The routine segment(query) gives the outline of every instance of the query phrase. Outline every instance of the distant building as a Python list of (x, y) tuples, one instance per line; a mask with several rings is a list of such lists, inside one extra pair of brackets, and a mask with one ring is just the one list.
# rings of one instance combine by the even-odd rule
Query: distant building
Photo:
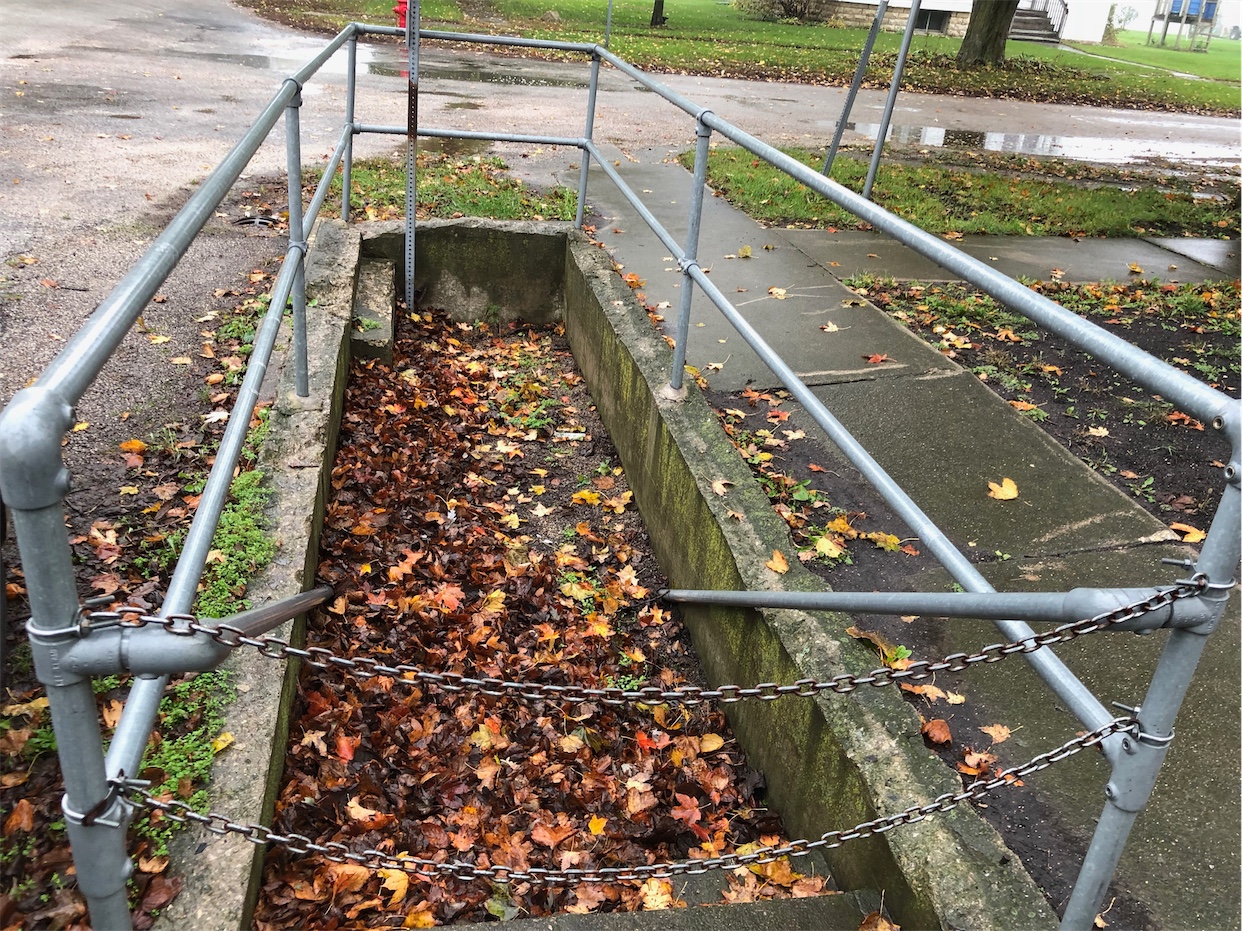
[[(1020, 0), (1009, 38), (1054, 43), (1061, 41), (1100, 42), (1104, 35), (1112, 0)], [(1195, 26), (1204, 38), (1213, 25), (1221, 26), (1220, 19), (1235, 20), (1240, 4), (1235, 0), (1117, 0), (1117, 7), (1132, 6), (1140, 15), (1128, 28), (1139, 29), (1155, 16), (1175, 34), (1184, 10), (1187, 18), (1186, 31)], [(923, 0), (916, 24), (918, 32), (960, 37), (966, 33), (973, 0)], [(868, 28), (874, 19), (879, 0), (818, 0), (812, 10), (815, 18), (848, 27)], [(887, 31), (904, 31), (912, 0), (890, 0), (882, 28)], [(1159, 41), (1161, 30), (1157, 27), (1154, 41)]]

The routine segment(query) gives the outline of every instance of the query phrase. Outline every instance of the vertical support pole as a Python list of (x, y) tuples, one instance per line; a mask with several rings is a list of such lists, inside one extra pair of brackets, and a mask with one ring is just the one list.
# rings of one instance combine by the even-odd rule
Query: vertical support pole
[(300, 398), (309, 396), (306, 324), (305, 269), (306, 242), (304, 236), (300, 140), (300, 120), (301, 88), (286, 108), (286, 145), (289, 209), (289, 243), (285, 261), (297, 262), (291, 293), (293, 309), (293, 349), (295, 372), (295, 391)]
[[(1223, 614), (1228, 600), (1228, 588), (1201, 595), (1216, 600), (1215, 620), (1203, 627), (1172, 630), (1137, 716), (1140, 723), (1140, 736), (1127, 736), (1106, 788), (1106, 802), (1060, 926), (1065, 931), (1087, 931), (1092, 928), (1132, 827), (1150, 797), (1173, 734), (1173, 725), (1208, 638)], [(1240, 542), (1237, 529), (1242, 516), (1238, 481), (1237, 452), (1229, 470), (1233, 470), (1195, 569), (1213, 583), (1232, 579), (1239, 557)]]
[(879, 0), (876, 14), (863, 48), (840, 116), (837, 122), (832, 140), (821, 171), (824, 176), (829, 176), (843, 133), (869, 62), (870, 55), (887, 10), (888, 0)]
[(889, 92), (882, 116), (876, 142), (862, 194), (868, 200), (877, 174), (884, 144), (904, 69), (907, 56), (921, 4), (921, 0), (912, 0), (911, 9), (899, 51)]
[[(587, 141), (593, 140), (593, 130), (600, 69), (600, 57), (593, 51), (584, 136)], [(580, 229), (583, 225), (590, 159), (590, 151), (585, 147), (581, 148), (580, 173), (575, 220), (575, 226)]]
[[(131, 813), (128, 805), (115, 799), (92, 824), (85, 815), (106, 799), (110, 791), (105, 780), (104, 757), (93, 688), (88, 678), (59, 674), (47, 668), (54, 662), (55, 645), (32, 644), (41, 681), (45, 684), (65, 787), (62, 806), (79, 885), (87, 900), (92, 927), (129, 929), (131, 924), (126, 885), (133, 868), (126, 851), (126, 832)], [(31, 628), (62, 626), (76, 615), (78, 604), (62, 508), (58, 505), (28, 513), (14, 508), (14, 522), (21, 550), (32, 611)]]
[(611, 29), (612, 24), (613, 4), (614, 0), (608, 0), (604, 41), (604, 48), (609, 49)]
[(413, 312), (415, 304), (415, 287), (416, 177), (416, 156), (418, 121), (418, 95), (419, 39), (421, 0), (412, 0), (407, 13), (406, 28), (408, 83), (407, 114), (406, 179), (405, 293), (407, 310)]
[(697, 252), (702, 216), (711, 130), (704, 122), (701, 113), (696, 122), (696, 151), (687, 232), (683, 258), (680, 263), (682, 272), (681, 291), (675, 337), (673, 365), (670, 375), (670, 387), (677, 395), (682, 393), (694, 283), (690, 275), (690, 268), (697, 265)]
[(353, 139), (356, 132), (354, 127), (355, 117), (357, 50), (357, 34), (350, 35), (347, 46), (347, 76), (345, 110), (345, 122), (350, 131), (345, 143), (342, 161), (342, 196), (341, 215), (343, 222), (348, 223), (350, 219), (352, 174), (352, 154)]

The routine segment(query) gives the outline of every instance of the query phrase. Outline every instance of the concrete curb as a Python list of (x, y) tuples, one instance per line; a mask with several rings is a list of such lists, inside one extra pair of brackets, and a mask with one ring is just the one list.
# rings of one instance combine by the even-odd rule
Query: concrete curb
[[(278, 395), (270, 415), (270, 430), (258, 462), (273, 496), (269, 505), (270, 533), (278, 548), (271, 564), (248, 588), (247, 597), (256, 605), (308, 589), (316, 568), (319, 532), (336, 443), (349, 360), (349, 335), (360, 234), (337, 223), (317, 225), (307, 265), (307, 297), (318, 301), (306, 320), (311, 394), (306, 400), (295, 397), (292, 367), (282, 367), (278, 377)], [(210, 787), (211, 807), (238, 822), (270, 824), (283, 767), (289, 712), (296, 685), (296, 665), (261, 657), (255, 650), (241, 649), (221, 667), (232, 672), (239, 698), (227, 710), (226, 729), (235, 735), (235, 743), (214, 759)], [(220, 837), (196, 827), (181, 833), (170, 846), (175, 869), (186, 879), (183, 892), (161, 913), (155, 928), (218, 931), (248, 927), (261, 880), (263, 850), (237, 835)], [(301, 643), (304, 639), (304, 618), (272, 631), (272, 635)]]

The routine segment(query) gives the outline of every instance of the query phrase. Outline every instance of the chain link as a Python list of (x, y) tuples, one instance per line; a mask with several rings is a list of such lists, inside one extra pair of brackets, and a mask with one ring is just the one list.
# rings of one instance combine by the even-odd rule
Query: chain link
[(447, 875), (463, 881), (486, 879), (496, 882), (524, 881), (549, 884), (595, 883), (702, 874), (713, 870), (763, 864), (788, 856), (803, 856), (817, 849), (831, 850), (851, 841), (882, 834), (899, 826), (923, 821), (936, 813), (949, 811), (964, 801), (975, 800), (1099, 743), (1115, 733), (1139, 731), (1135, 717), (1122, 717), (1076, 737), (1054, 749), (988, 779), (978, 779), (958, 792), (946, 793), (925, 804), (913, 806), (895, 814), (861, 823), (849, 829), (826, 832), (816, 840), (800, 839), (778, 846), (761, 848), (745, 854), (726, 854), (718, 857), (619, 867), (549, 869), (540, 867), (519, 869), (503, 866), (482, 867), (462, 860), (436, 860), (406, 855), (394, 855), (371, 848), (355, 852), (340, 842), (318, 843), (300, 833), (282, 835), (263, 825), (238, 823), (219, 813), (199, 814), (183, 801), (154, 798), (145, 791), (150, 783), (128, 779), (113, 780), (133, 804), (161, 812), (165, 818), (181, 823), (194, 823), (217, 835), (235, 834), (259, 846), (270, 844), (296, 855), (316, 854), (331, 862), (359, 864), (369, 869), (398, 869), (427, 879)]
[(175, 635), (205, 634), (218, 643), (232, 647), (249, 646), (270, 659), (297, 658), (318, 669), (343, 668), (362, 679), (387, 675), (404, 684), (427, 683), (449, 692), (476, 690), (491, 696), (513, 695), (532, 700), (551, 700), (567, 702), (599, 702), (606, 705), (679, 703), (693, 706), (708, 701), (731, 703), (751, 699), (770, 701), (786, 696), (810, 698), (824, 692), (847, 694), (864, 685), (880, 688), (897, 682), (926, 680), (941, 672), (959, 672), (979, 663), (995, 663), (1017, 653), (1028, 653), (1132, 620), (1184, 598), (1199, 594), (1208, 583), (1198, 575), (1146, 598), (1090, 618), (1073, 622), (1013, 642), (989, 645), (972, 654), (953, 653), (937, 661), (916, 661), (901, 669), (882, 667), (861, 675), (841, 673), (826, 680), (802, 679), (789, 684), (763, 683), (750, 687), (724, 685), (711, 689), (691, 685), (671, 690), (652, 685), (633, 690), (473, 677), (454, 672), (437, 672), (408, 664), (387, 665), (374, 657), (341, 657), (322, 647), (296, 648), (286, 640), (274, 636), (250, 637), (243, 630), (227, 624), (206, 624), (191, 615), (153, 616), (138, 608), (127, 606), (114, 611), (89, 613), (87, 628), (109, 626), (140, 627), (156, 625)]

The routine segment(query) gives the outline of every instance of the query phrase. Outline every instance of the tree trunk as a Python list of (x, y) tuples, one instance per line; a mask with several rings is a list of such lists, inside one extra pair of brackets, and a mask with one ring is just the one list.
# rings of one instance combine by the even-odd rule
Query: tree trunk
[(657, 27), (663, 25), (668, 21), (664, 14), (664, 0), (654, 0), (653, 5), (653, 10), (650, 22), (650, 27)]
[(1008, 32), (1017, 9), (1019, 0), (975, 0), (967, 30), (957, 57), (958, 65), (964, 67), (999, 64), (1003, 63)]

